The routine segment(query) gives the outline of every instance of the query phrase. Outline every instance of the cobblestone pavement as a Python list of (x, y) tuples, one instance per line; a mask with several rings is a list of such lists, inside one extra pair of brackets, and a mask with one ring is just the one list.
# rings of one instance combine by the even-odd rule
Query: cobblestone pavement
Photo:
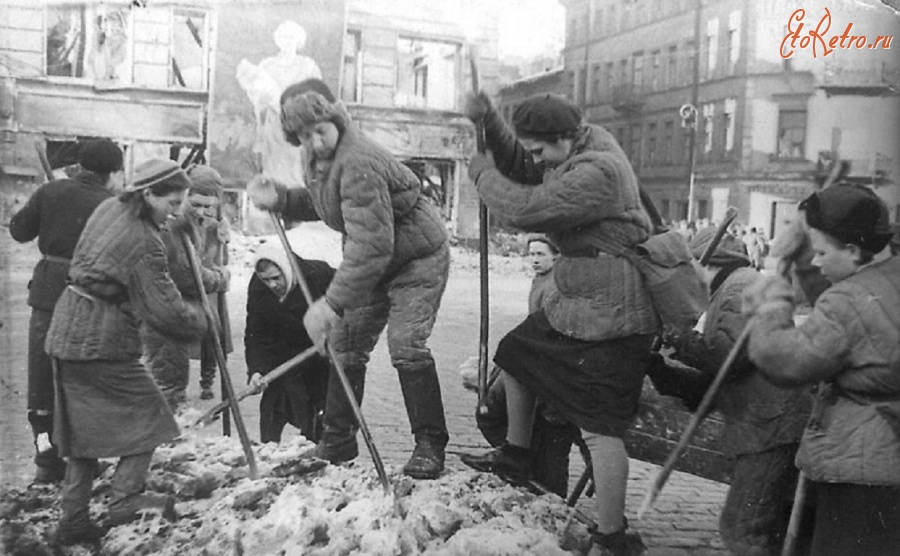
[[(6, 231), (2, 229), (0, 240), (0, 317), (5, 322), (0, 334), (0, 474), (0, 485), (24, 487), (34, 471), (31, 462), (33, 450), (25, 412), (25, 360), (29, 309), (25, 304), (26, 284), (38, 255), (34, 244), (21, 246), (11, 241)], [(627, 514), (632, 527), (640, 532), (650, 549), (650, 556), (723, 556), (728, 553), (723, 548), (717, 532), (717, 520), (725, 494), (725, 485), (679, 472), (673, 473), (652, 510), (639, 522), (635, 515), (647, 488), (658, 470), (658, 466), (632, 459), (627, 504)], [(458, 372), (459, 367), (469, 356), (478, 355), (479, 316), (478, 274), (471, 268), (453, 271), (430, 345), (438, 363), (451, 442), (448, 448), (448, 468), (462, 468), (457, 454), (488, 448), (474, 424), (475, 395), (463, 388)], [(373, 355), (368, 376), (363, 411), (381, 456), (388, 467), (401, 467), (411, 452), (412, 440), (396, 374), (389, 364), (385, 346), (381, 341)], [(525, 315), (530, 278), (523, 272), (517, 274), (508, 270), (491, 278), (491, 352), (504, 332), (516, 325)], [(236, 389), (241, 390), (246, 380), (242, 342), (249, 268), (232, 268), (232, 286), (229, 299), (235, 350), (229, 357), (229, 368)], [(258, 405), (251, 399), (241, 404), (250, 438), (258, 438)], [(188, 395), (190, 404), (202, 410), (213, 403), (199, 401), (198, 366), (193, 361)], [(582, 474), (583, 466), (580, 455), (574, 450), (570, 473), (572, 484)], [(591, 499), (582, 498), (578, 507), (589, 515), (593, 513)], [(370, 465), (370, 459), (363, 445), (360, 465)], [(212, 435), (222, 433), (218, 424), (207, 428)]]

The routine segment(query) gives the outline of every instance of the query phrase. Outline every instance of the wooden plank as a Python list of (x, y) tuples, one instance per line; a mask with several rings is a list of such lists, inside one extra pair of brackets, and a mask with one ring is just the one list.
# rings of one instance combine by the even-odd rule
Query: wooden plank
[[(637, 418), (624, 440), (630, 457), (655, 464), (662, 465), (677, 443), (681, 435), (691, 418), (691, 413), (675, 398), (660, 396), (647, 381), (643, 390)], [(715, 481), (726, 482), (730, 480), (730, 462), (721, 451), (720, 438), (724, 424), (718, 414), (713, 413), (703, 421), (687, 450), (676, 467), (677, 470), (697, 475)]]

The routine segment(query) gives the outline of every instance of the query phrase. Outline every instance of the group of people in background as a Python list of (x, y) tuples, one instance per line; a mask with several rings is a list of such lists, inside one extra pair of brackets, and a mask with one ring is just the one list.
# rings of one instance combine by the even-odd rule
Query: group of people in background
[[(529, 233), (528, 250), (535, 274), (525, 319), (498, 343), (486, 411), (475, 418), (493, 450), (461, 456), (464, 464), (521, 486), (536, 481), (564, 496), (572, 444), (580, 445), (591, 468), (595, 490), (591, 556), (634, 556), (646, 553), (645, 543), (624, 517), (629, 463), (623, 437), (635, 418), (646, 375), (661, 393), (679, 397), (694, 409), (744, 329), (750, 334), (714, 404), (724, 418), (722, 449), (733, 465), (732, 480), (720, 521), (721, 538), (734, 554), (779, 554), (793, 505), (808, 505), (800, 549), (814, 555), (894, 554), (900, 540), (900, 264), (888, 245), (892, 236), (885, 204), (866, 187), (841, 182), (807, 197), (787, 239), (772, 248), (756, 228), (725, 235), (714, 247), (715, 228), (701, 227), (684, 238), (695, 258), (712, 249), (702, 273), (711, 301), (695, 330), (663, 330), (640, 269), (623, 255), (659, 231), (627, 156), (608, 130), (584, 122), (580, 110), (565, 98), (540, 94), (521, 103), (507, 124), (485, 93), (469, 95), (464, 112), (484, 129), (488, 153), (472, 157), (468, 173), (481, 199), (502, 223)], [(221, 251), (229, 230), (213, 213), (221, 197), (221, 178), (207, 166), (184, 170), (173, 161), (154, 160), (138, 165), (125, 190), (116, 196), (105, 186), (122, 165), (122, 154), (112, 141), (85, 142), (81, 151), (82, 175), (45, 184), (13, 219), (10, 230), (19, 242), (38, 238), (42, 255), (30, 291), (29, 415), (37, 445), (38, 480), (55, 480), (64, 472), (58, 541), (62, 544), (96, 540), (105, 532), (89, 517), (88, 506), (98, 458), (118, 457), (108, 512), (109, 525), (124, 523), (149, 506), (171, 513), (173, 499), (142, 492), (154, 448), (180, 434), (172, 414), (184, 400), (192, 344), (210, 362), (209, 334), (231, 337), (202, 311), (199, 294), (224, 295), (231, 278)], [(450, 260), (447, 228), (413, 172), (358, 129), (344, 106), (319, 78), (287, 86), (279, 100), (284, 140), (302, 150), (304, 189), (259, 175), (246, 186), (252, 203), (289, 221), (320, 220), (343, 235), (343, 261), (336, 269), (265, 243), (256, 254), (248, 290), (245, 341), (248, 384), (262, 387), (260, 440), (278, 442), (287, 423), (316, 443), (315, 455), (336, 464), (356, 459), (359, 422), (333, 365), (341, 366), (357, 403), (362, 403), (369, 356), (384, 329), (416, 445), (402, 472), (416, 479), (435, 479), (443, 473), (448, 436), (437, 365), (427, 345), (447, 282)], [(273, 382), (265, 374), (312, 345), (320, 354)], [(790, 275), (761, 274), (767, 254), (795, 269)], [(202, 284), (194, 280), (184, 238), (200, 253)], [(810, 288), (802, 318), (796, 318), (796, 285)], [(792, 496), (797, 481), (809, 481), (811, 496), (799, 503)], [(205, 371), (200, 397), (211, 398), (212, 377)]]

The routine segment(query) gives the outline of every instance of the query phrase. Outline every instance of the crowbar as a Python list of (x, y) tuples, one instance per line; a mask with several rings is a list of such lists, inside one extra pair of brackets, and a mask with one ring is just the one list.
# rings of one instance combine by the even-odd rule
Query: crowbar
[(254, 480), (258, 478), (258, 472), (256, 462), (244, 422), (227, 367), (226, 360), (220, 336), (217, 332), (217, 326), (208, 297), (204, 289), (199, 260), (195, 247), (187, 235), (182, 233), (181, 237), (200, 297), (209, 328), (213, 333), (209, 335), (213, 340), (213, 346), (220, 373), (223, 388), (227, 391), (227, 400), (233, 416), (243, 450), (249, 466), (249, 477)]
[[(363, 437), (371, 456), (380, 480), (386, 493), (391, 493), (391, 488), (385, 470), (383, 462), (378, 452), (353, 391), (352, 387), (341, 364), (331, 346), (326, 344), (328, 355), (339, 378)], [(273, 213), (269, 212), (272, 223), (285, 251), (292, 270), (297, 279), (308, 306), (312, 306), (314, 300), (308, 285), (291, 248), (283, 225), (279, 218)]]
[[(480, 327), (478, 373), (478, 414), (485, 415), (489, 411), (486, 404), (487, 394), (489, 327), (489, 287), (488, 272), (489, 268), (488, 249), (488, 210), (483, 201), (479, 198), (479, 259), (480, 281)], [(480, 87), (479, 71), (477, 63), (477, 50), (475, 46), (470, 44), (469, 49), (470, 68), (473, 93), (478, 95)], [(485, 154), (486, 150), (484, 124), (480, 121), (475, 123), (476, 148), (479, 154)]]

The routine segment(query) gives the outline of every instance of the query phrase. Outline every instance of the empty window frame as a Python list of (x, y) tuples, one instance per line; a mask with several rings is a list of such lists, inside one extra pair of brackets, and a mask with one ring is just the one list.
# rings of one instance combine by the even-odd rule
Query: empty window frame
[(458, 88), (457, 77), (460, 60), (460, 44), (426, 40), (417, 38), (401, 37), (398, 41), (398, 70), (395, 103), (397, 107), (410, 107), (449, 110), (456, 109)]

